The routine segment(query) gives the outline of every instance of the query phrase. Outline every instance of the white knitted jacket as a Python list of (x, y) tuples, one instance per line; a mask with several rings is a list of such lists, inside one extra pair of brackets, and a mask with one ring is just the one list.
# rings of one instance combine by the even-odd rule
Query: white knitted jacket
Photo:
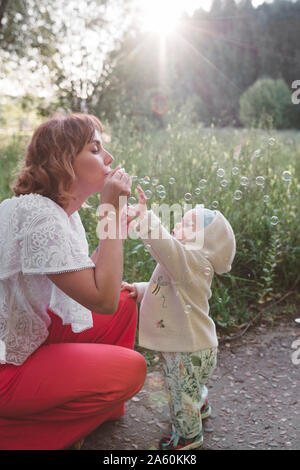
[[(171, 352), (191, 352), (218, 346), (218, 342), (214, 322), (209, 316), (209, 299), (211, 295), (211, 282), (215, 271), (219, 274), (230, 271), (236, 248), (234, 233), (228, 221), (219, 211), (215, 211), (216, 216), (210, 225), (204, 228), (204, 240), (203, 247), (196, 250), (190, 250), (185, 242), (180, 242), (168, 233), (161, 223), (159, 218), (151, 210), (146, 213), (151, 219), (150, 227), (146, 216), (140, 223), (140, 236), (152, 255), (158, 263), (151, 277), (149, 282), (135, 283), (138, 293), (137, 302), (141, 302), (140, 308), (139, 331), (139, 345), (152, 350)], [(161, 236), (157, 239), (151, 236), (154, 230), (158, 230)]]

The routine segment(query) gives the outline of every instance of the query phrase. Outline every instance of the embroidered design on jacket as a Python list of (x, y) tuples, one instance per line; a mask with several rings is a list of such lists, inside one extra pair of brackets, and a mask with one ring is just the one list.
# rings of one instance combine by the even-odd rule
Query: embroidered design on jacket
[(160, 290), (161, 286), (166, 286), (170, 283), (166, 282), (163, 282), (163, 275), (159, 276), (156, 282), (154, 281), (152, 285), (154, 286), (152, 291), (152, 295), (153, 294), (157, 295)]
[(159, 328), (165, 328), (164, 321), (165, 320), (160, 320), (160, 321), (156, 323), (156, 327)]

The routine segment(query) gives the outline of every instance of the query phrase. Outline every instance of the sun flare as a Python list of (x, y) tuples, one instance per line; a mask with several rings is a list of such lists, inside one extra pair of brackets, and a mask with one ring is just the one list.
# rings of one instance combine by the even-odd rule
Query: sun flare
[(183, 11), (183, 4), (182, 0), (144, 0), (141, 2), (142, 18), (142, 29), (146, 31), (153, 32), (157, 33), (161, 35), (166, 35), (176, 30), (177, 25), (180, 17)]

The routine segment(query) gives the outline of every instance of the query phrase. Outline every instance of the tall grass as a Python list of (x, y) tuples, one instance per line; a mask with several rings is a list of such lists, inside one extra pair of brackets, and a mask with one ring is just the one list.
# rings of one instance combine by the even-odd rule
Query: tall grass
[[(151, 191), (152, 195), (147, 201), (149, 209), (151, 204), (198, 203), (210, 208), (217, 208), (228, 218), (236, 235), (237, 252), (231, 273), (214, 277), (210, 302), (212, 316), (219, 327), (238, 326), (254, 317), (259, 306), (265, 306), (282, 296), (288, 289), (295, 288), (299, 281), (300, 254), (299, 225), (300, 153), (300, 136), (295, 132), (289, 131), (285, 132), (227, 129), (207, 129), (191, 124), (187, 117), (180, 115), (171, 119), (164, 131), (151, 128), (140, 130), (123, 117), (111, 129), (111, 142), (105, 146), (133, 177), (132, 196), (138, 197), (136, 187), (139, 182), (145, 190)], [(124, 244), (124, 279), (129, 282), (149, 280), (156, 263), (140, 240), (127, 239)], [(1, 200), (12, 195), (8, 184), (11, 173), (23, 151), (24, 139), (15, 138), (10, 142), (0, 142), (0, 192)], [(96, 228), (97, 222), (96, 209), (99, 203), (99, 195), (92, 195), (87, 202), (92, 208), (80, 208), (80, 214), (87, 233), (91, 253), (97, 244)], [(157, 191), (158, 185), (164, 185), (165, 193), (163, 200)], [(187, 202), (184, 196), (191, 193), (191, 197)], [(170, 178), (176, 181), (170, 185)]]

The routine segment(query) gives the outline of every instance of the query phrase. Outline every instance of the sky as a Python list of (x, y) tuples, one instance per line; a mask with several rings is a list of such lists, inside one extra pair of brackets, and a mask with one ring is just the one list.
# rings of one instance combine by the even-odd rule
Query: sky
[[(176, 27), (176, 23), (184, 11), (189, 15), (192, 15), (194, 11), (200, 7), (206, 10), (210, 9), (212, 0), (136, 0), (139, 7), (142, 11), (142, 16), (145, 20), (141, 26), (143, 30), (155, 31), (159, 34), (166, 34)], [(26, 63), (26, 58), (24, 58), (23, 65), (12, 71), (10, 75), (2, 78), (0, 73), (0, 94), (17, 96), (21, 94), (28, 93), (43, 97), (53, 93), (48, 76), (47, 71), (41, 71), (40, 77), (34, 76), (30, 71), (30, 64)], [(66, 59), (71, 60), (73, 68), (79, 72), (78, 65), (73, 63), (76, 58), (74, 53), (66, 55)], [(265, 2), (270, 2), (273, 0), (252, 0), (253, 7), (256, 7)]]

